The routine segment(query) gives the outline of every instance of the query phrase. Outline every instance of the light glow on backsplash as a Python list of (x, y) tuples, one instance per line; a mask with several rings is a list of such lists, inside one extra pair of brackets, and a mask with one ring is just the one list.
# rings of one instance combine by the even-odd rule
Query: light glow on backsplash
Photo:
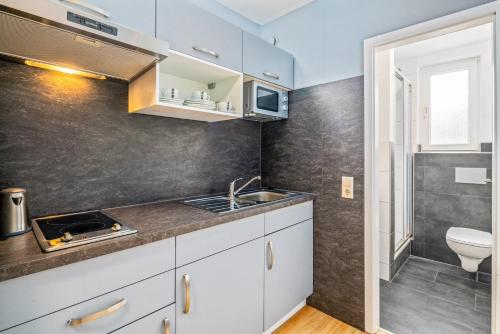
[(55, 65), (47, 63), (29, 60), (26, 60), (25, 63), (27, 65), (44, 69), (52, 70), (68, 74), (81, 76), (94, 79), (105, 80), (106, 76), (89, 72), (78, 70), (73, 69)]

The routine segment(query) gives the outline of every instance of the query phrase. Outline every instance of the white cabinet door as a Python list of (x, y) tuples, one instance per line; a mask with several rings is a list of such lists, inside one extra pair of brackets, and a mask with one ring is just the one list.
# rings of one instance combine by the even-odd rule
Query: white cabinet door
[(281, 49), (249, 33), (243, 32), (243, 72), (257, 78), (292, 89), (293, 89), (294, 71), (294, 59), (292, 55)]
[(264, 257), (264, 238), (255, 240), (176, 269), (176, 329), (178, 334), (195, 334), (206, 333), (229, 334), (261, 334), (263, 321)]
[(242, 70), (242, 30), (235, 26), (185, 0), (158, 0), (157, 7), (157, 37), (170, 43), (170, 48), (176, 51), (186, 54), (241, 72)]
[(266, 259), (265, 269), (264, 320), (264, 327), (266, 330), (276, 323), (294, 308), (312, 294), (313, 290), (313, 219), (309, 220), (276, 232), (265, 237)]

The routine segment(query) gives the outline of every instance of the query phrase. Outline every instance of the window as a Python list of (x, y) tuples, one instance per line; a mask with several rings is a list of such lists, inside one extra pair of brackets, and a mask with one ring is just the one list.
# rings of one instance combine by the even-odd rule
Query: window
[(479, 92), (478, 68), (479, 58), (471, 58), (463, 60), (426, 67), (422, 69), (422, 112), (421, 119), (422, 123), (421, 132), (422, 146), (424, 150), (479, 150), (477, 127), (479, 123), (478, 96)]

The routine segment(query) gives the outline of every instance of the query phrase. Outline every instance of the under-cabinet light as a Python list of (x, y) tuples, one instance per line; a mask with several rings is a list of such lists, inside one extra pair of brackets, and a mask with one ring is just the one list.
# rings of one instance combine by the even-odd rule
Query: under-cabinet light
[(47, 63), (29, 60), (25, 60), (25, 64), (31, 66), (46, 69), (57, 71), (68, 74), (77, 75), (90, 78), (104, 80), (106, 79), (106, 76), (99, 74), (95, 74), (95, 73), (78, 70), (68, 68)]

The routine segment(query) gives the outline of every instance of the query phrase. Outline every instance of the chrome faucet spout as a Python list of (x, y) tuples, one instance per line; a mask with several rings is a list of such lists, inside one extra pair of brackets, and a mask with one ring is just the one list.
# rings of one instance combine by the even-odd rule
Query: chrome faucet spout
[(243, 178), (239, 178), (235, 180), (230, 183), (229, 188), (228, 199), (232, 201), (234, 201), (235, 197), (235, 195), (242, 191), (244, 189), (253, 182), (257, 180), (261, 180), (261, 176), (256, 176), (250, 180), (242, 186), (236, 190), (234, 189), (235, 187), (236, 182), (242, 179)]

